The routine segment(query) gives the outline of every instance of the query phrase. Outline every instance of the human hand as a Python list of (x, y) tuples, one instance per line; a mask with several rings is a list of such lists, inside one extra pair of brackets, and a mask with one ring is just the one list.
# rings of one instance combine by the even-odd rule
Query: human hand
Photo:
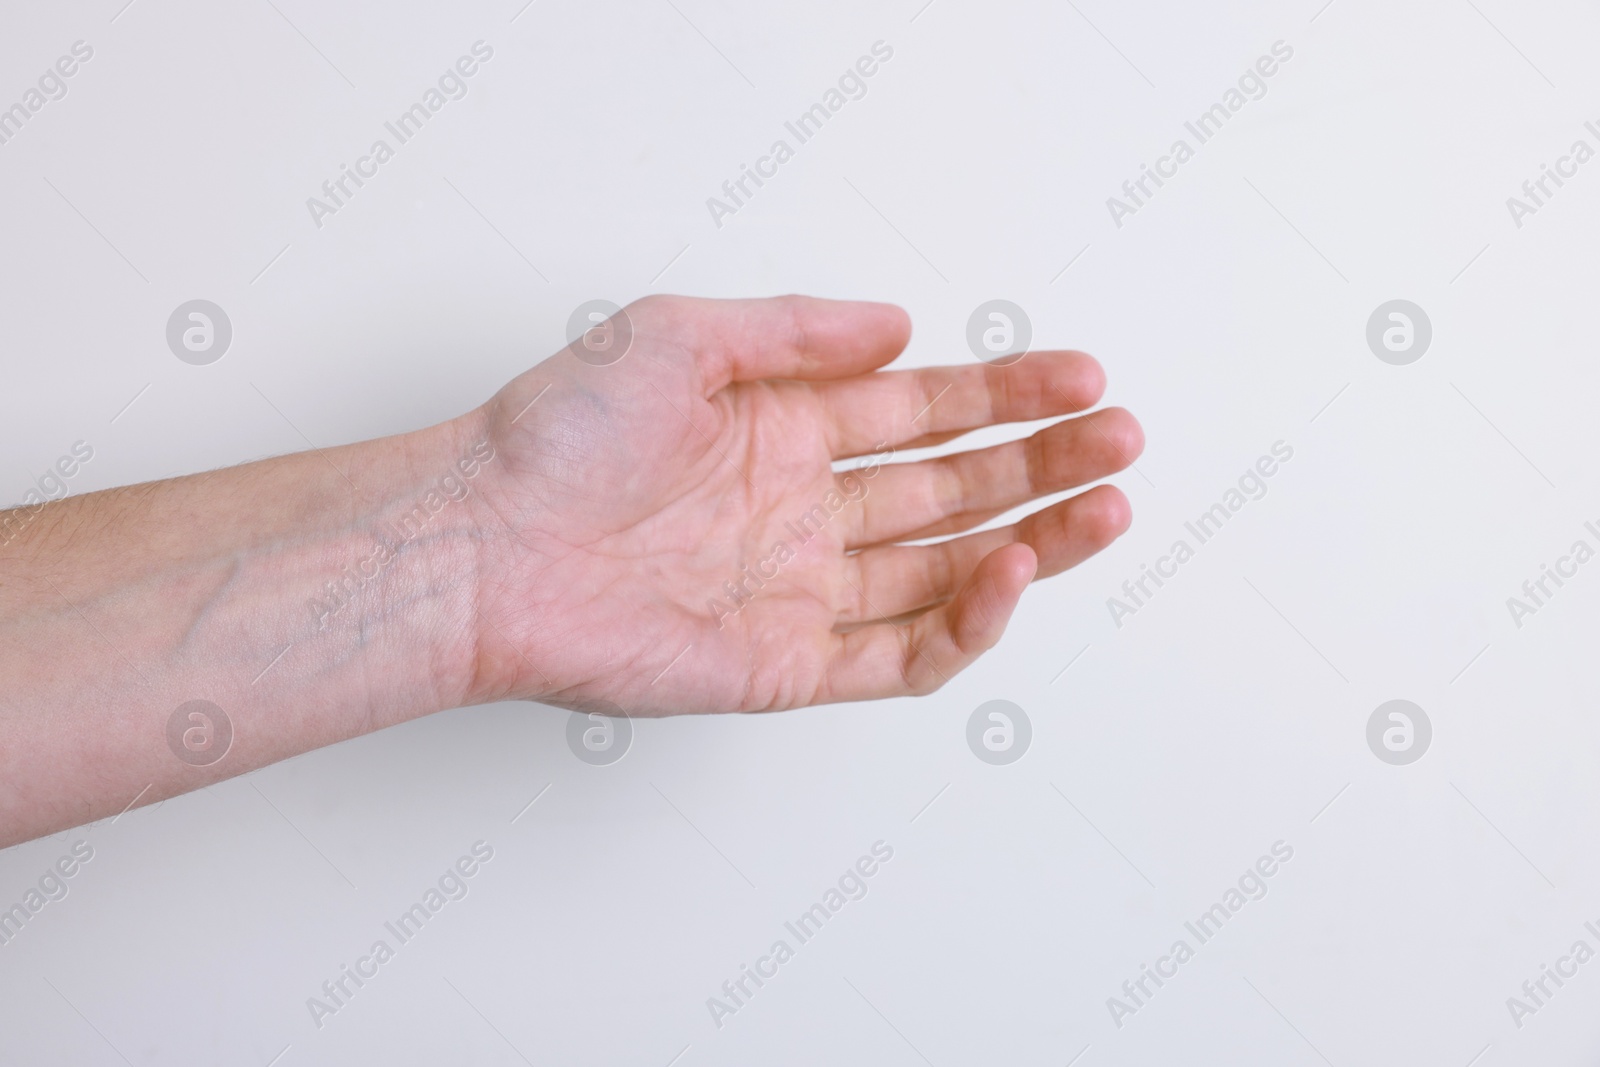
[[(998, 640), (1027, 582), (1077, 564), (1127, 529), (1130, 509), (1118, 489), (1101, 485), (996, 530), (965, 532), (1030, 500), (1097, 480), (1127, 466), (1143, 444), (1137, 422), (1115, 407), (1053, 423), (1024, 440), (913, 463), (885, 463), (895, 450), (938, 444), (983, 426), (1077, 413), (1100, 399), (1104, 376), (1092, 358), (1073, 352), (1034, 352), (1015, 364), (879, 371), (905, 347), (910, 323), (896, 307), (798, 298), (732, 301), (652, 297), (627, 308), (632, 342), (619, 361), (594, 366), (568, 348), (527, 372), (474, 412), (422, 430), (0, 513), (0, 748), (0, 848), (441, 709), (514, 697), (633, 715), (761, 710), (931, 692)], [(65, 651), (85, 670), (38, 671)], [(867, 465), (835, 473), (833, 463), (856, 457)], [(931, 546), (903, 542), (959, 534)]]
[[(1025, 502), (1109, 476), (1129, 465), (1142, 449), (1142, 431), (1130, 413), (1115, 407), (1053, 423), (1023, 440), (913, 463), (882, 463), (895, 450), (936, 445), (983, 426), (1077, 413), (1100, 400), (1105, 376), (1093, 358), (1078, 352), (1038, 351), (1010, 366), (976, 365), (881, 372), (909, 340), (909, 318), (894, 306), (797, 297), (731, 301), (652, 296), (630, 305), (612, 326), (631, 333), (631, 345), (617, 362), (594, 366), (566, 348), (511, 382), (474, 416), (496, 451), (478, 486), (477, 619), (472, 700), (527, 698), (594, 711), (613, 703), (631, 715), (768, 710), (932, 692), (997, 642), (1027, 583), (1074, 566), (1115, 540), (1131, 523), (1123, 493), (1105, 484), (1000, 527), (918, 547), (900, 543), (967, 531)], [(834, 471), (834, 461), (868, 456), (862, 469)]]

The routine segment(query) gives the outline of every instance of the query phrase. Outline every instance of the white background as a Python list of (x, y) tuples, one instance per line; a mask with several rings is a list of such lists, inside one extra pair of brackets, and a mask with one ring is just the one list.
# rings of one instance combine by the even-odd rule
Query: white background
[[(1003, 296), (1028, 310), (1038, 344), (1091, 350), (1148, 434), (1146, 457), (1116, 480), (1134, 502), (1133, 530), (1099, 558), (1030, 592), (1000, 647), (934, 697), (773, 715), (646, 721), (616, 766), (586, 767), (565, 746), (567, 713), (524, 703), (452, 711), (0, 854), (0, 906), (10, 906), (80, 838), (95, 858), (0, 954), (0, 1062), (7, 1064), (974, 1064), (1582, 1064), (1600, 1057), (1600, 962), (1589, 964), (1518, 1030), (1505, 1002), (1600, 919), (1600, 795), (1593, 658), (1600, 564), (1588, 566), (1519, 630), (1505, 602), (1598, 518), (1593, 327), (1600, 161), (1517, 228), (1505, 201), (1600, 119), (1593, 5), (1486, 0), (1004, 4), (952, 0), (788, 5), (685, 0), (315, 4), (305, 0), (100, 0), (6, 12), (0, 39), (0, 106), (9, 106), (77, 39), (95, 56), (0, 152), (0, 496), (14, 501), (78, 439), (95, 449), (74, 493), (415, 428), (460, 413), (559, 345), (577, 304), (664, 291), (723, 296), (801, 292), (899, 301), (917, 325), (904, 365), (967, 361), (965, 318), (981, 301)], [(495, 859), (320, 1030), (306, 1001), (480, 838)], [(313, 225), (305, 203), (480, 38), (495, 57), (338, 215)], [(895, 858), (721, 1030), (705, 1003), (880, 838)], [(1105, 603), (1280, 439), (1294, 458), (1138, 615), (1115, 628)], [(1281, 39), (1294, 57), (1138, 214), (1116, 227), (1105, 202)], [(1116, 1026), (1106, 1003), (1280, 839), (1295, 858), (1137, 1014)], [(894, 57), (737, 215), (715, 226), (705, 203), (881, 39)], [(163, 340), (170, 311), (193, 297), (217, 301), (233, 320), (232, 349), (208, 368), (179, 363)], [(989, 699), (1014, 700), (1032, 718), (1032, 749), (1010, 767), (980, 763), (964, 741), (968, 714)], [(1392, 697), (1421, 704), (1435, 733), (1421, 762), (1389, 767), (1366, 747), (1367, 717)], [(1419, 363), (1387, 366), (1366, 347), (1367, 316), (1394, 297), (1425, 308), (1435, 339)]]

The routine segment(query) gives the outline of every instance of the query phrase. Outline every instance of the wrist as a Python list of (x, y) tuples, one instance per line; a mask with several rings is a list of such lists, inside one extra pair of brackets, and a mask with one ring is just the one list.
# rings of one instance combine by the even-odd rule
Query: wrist
[(368, 691), (364, 702), (371, 717), (368, 726), (380, 726), (474, 702), (477, 657), (484, 472), (497, 461), (482, 414), (476, 410), (441, 424), (355, 447), (377, 450), (367, 474), (375, 493), (361, 495), (362, 505), (326, 563), (320, 586), (303, 598), (310, 641), (329, 644), (322, 653), (335, 658), (360, 656)]
[(561, 642), (558, 585), (540, 579), (560, 557), (561, 545), (541, 532), (548, 517), (543, 487), (558, 451), (540, 443), (531, 407), (549, 385), (526, 376), (450, 425), (455, 457), (470, 455), (477, 461), (474, 477), (463, 486), (466, 493), (459, 511), (471, 521), (474, 570), (472, 640), (462, 646), (470, 650), (471, 662), (461, 673), (467, 680), (458, 704), (478, 704), (506, 700), (545, 700), (559, 691), (552, 678), (562, 673), (547, 653)]
[[(469, 505), (482, 466), (472, 449), (483, 442), (470, 415), (427, 428), (314, 454), (285, 457), (309, 473), (299, 517), (250, 552), (243, 567), (249, 578), (215, 613), (260, 618), (265, 632), (253, 642), (265, 669), (249, 686), (269, 707), (321, 709), (319, 743), (327, 743), (470, 702), (476, 640), (478, 541), (476, 510)], [(259, 616), (251, 607), (261, 587), (276, 588), (274, 610)], [(269, 668), (264, 661), (282, 649), (282, 661)]]

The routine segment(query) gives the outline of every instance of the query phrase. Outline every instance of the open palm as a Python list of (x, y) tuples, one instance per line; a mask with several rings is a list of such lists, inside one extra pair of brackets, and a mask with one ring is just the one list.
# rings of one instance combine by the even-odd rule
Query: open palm
[(510, 383), (483, 409), (497, 458), (485, 468), (479, 494), (477, 692), (483, 701), (523, 696), (587, 710), (613, 704), (632, 715), (765, 710), (931, 692), (997, 642), (1026, 584), (1077, 564), (1123, 533), (1131, 517), (1120, 491), (1102, 485), (1005, 526), (920, 546), (903, 542), (966, 531), (1029, 500), (1091, 482), (1125, 468), (1143, 447), (1139, 425), (1117, 407), (1053, 423), (1024, 440), (913, 463), (885, 463), (892, 451), (939, 443), (985, 425), (1066, 415), (1093, 406), (1105, 386), (1099, 364), (1079, 352), (1034, 352), (1015, 364), (882, 371), (909, 340), (909, 318), (895, 306), (794, 297), (731, 301), (652, 297), (631, 305), (597, 336), (602, 358), (574, 344)]

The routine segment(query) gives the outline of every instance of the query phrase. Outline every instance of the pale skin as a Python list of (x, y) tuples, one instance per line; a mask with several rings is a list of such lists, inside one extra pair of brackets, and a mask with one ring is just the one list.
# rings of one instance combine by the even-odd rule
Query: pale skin
[[(0, 512), (0, 847), (113, 815), (300, 753), (447, 708), (516, 698), (638, 716), (761, 711), (931, 693), (997, 642), (1027, 584), (1079, 564), (1129, 527), (1130, 507), (1119, 489), (1101, 484), (999, 528), (970, 532), (998, 514), (1115, 474), (1136, 459), (1144, 443), (1138, 422), (1122, 408), (1096, 409), (1106, 381), (1098, 363), (1080, 352), (1038, 351), (1003, 369), (965, 358), (953, 367), (885, 371), (911, 335), (907, 315), (893, 306), (796, 297), (724, 301), (652, 296), (624, 309), (634, 337), (620, 360), (599, 366), (564, 348), (466, 415), (416, 432)], [(167, 736), (175, 710), (194, 699), (213, 702), (231, 722), (232, 743), (217, 762), (200, 767), (176, 757)], [(1015, 442), (914, 462), (894, 462), (893, 453), (947, 441), (985, 425), (1057, 419)], [(862, 470), (835, 472), (834, 462), (855, 457)], [(901, 543), (949, 534), (932, 546)]]

